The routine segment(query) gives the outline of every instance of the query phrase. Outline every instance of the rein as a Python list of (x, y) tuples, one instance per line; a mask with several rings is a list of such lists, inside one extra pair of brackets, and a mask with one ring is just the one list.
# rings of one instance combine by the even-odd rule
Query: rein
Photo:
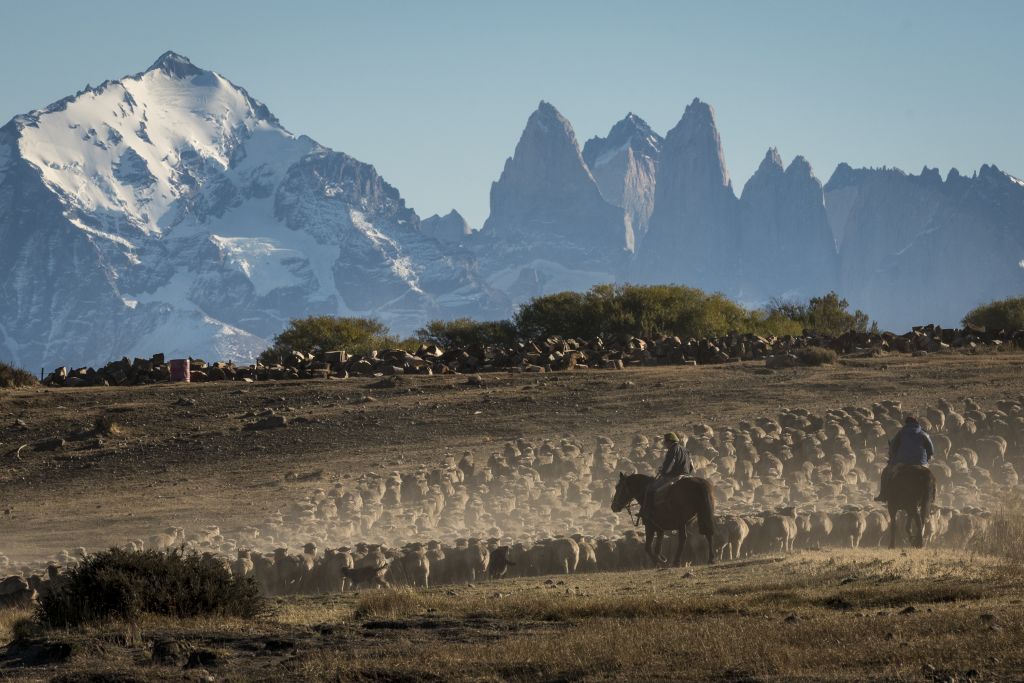
[(642, 521), (639, 515), (634, 516), (632, 509), (634, 504), (635, 503), (631, 501), (625, 508), (630, 518), (633, 523), (634, 527), (638, 527)]

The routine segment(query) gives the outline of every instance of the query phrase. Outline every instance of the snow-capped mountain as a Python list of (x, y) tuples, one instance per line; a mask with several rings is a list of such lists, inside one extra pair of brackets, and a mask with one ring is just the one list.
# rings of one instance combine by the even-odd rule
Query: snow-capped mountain
[(245, 360), (253, 358), (293, 318), (315, 314), (377, 316), (402, 335), (433, 318), (502, 318), (533, 296), (609, 282), (678, 283), (724, 292), (746, 304), (762, 304), (774, 297), (802, 299), (834, 289), (891, 329), (930, 321), (953, 326), (973, 305), (1024, 292), (1024, 181), (987, 165), (971, 177), (927, 169), (917, 176), (893, 169), (853, 169), (841, 163), (823, 188), (805, 158), (797, 156), (787, 167), (773, 148), (736, 197), (711, 106), (695, 99), (664, 139), (632, 113), (581, 150), (570, 122), (546, 101), (537, 106), (492, 190), (490, 214), (481, 230), (473, 232), (458, 211), (422, 220), (373, 167), (290, 132), (242, 88), (170, 51), (146, 71), (79, 92), (42, 110), (16, 117), (0, 129), (0, 359), (28, 367), (102, 363), (114, 357), (153, 354)]
[(488, 299), (465, 255), (452, 252), (421, 231), (419, 218), (371, 166), (287, 131), (264, 106), (217, 73), (199, 68), (170, 51), (145, 72), (108, 82), (11, 121), (0, 130), (0, 304), (0, 356), (28, 366), (103, 362), (114, 356), (165, 351), (170, 354), (245, 359), (253, 357), (289, 319), (312, 314), (374, 314), (403, 332), (436, 315), (478, 315), (487, 310)]

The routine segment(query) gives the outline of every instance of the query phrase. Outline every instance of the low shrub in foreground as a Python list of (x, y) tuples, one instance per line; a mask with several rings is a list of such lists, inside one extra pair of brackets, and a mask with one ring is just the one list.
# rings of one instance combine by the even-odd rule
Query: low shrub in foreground
[(31, 373), (20, 368), (15, 367), (0, 361), (0, 388), (14, 388), (37, 385), (37, 378)]
[(37, 618), (43, 625), (65, 628), (111, 618), (134, 620), (144, 613), (183, 617), (206, 615), (250, 617), (259, 613), (262, 604), (256, 584), (250, 579), (235, 579), (221, 564), (181, 550), (164, 553), (151, 550), (139, 552), (114, 548), (88, 557), (66, 575), (58, 589), (42, 598), (37, 608)]
[(837, 363), (838, 358), (838, 354), (833, 350), (821, 347), (812, 346), (806, 348), (800, 349), (794, 352), (801, 365), (812, 366), (818, 366)]

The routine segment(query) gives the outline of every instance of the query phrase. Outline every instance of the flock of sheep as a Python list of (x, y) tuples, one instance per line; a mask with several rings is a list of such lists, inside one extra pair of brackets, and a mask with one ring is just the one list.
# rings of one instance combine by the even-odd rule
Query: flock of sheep
[[(609, 506), (620, 472), (654, 474), (664, 455), (659, 441), (636, 433), (622, 446), (600, 435), (591, 443), (570, 436), (539, 441), (517, 439), (489, 452), (447, 457), (440, 465), (403, 473), (370, 473), (314, 491), (259, 523), (226, 536), (215, 526), (188, 533), (179, 527), (126, 544), (131, 548), (166, 549), (186, 545), (238, 575), (252, 576), (265, 594), (327, 593), (352, 588), (473, 582), (488, 578), (639, 568), (646, 564), (642, 530), (635, 529), (629, 516), (612, 514)], [(817, 414), (800, 409), (724, 428), (697, 423), (684, 431), (697, 474), (713, 483), (717, 517), (714, 552), (722, 559), (828, 545), (847, 547), (879, 544), (891, 523), (885, 509), (872, 501), (887, 457), (887, 441), (903, 424), (901, 403), (886, 400), (866, 408), (853, 407)], [(987, 527), (991, 511), (1022, 490), (1017, 475), (1024, 463), (1024, 396), (985, 408), (970, 399), (957, 406), (942, 400), (918, 417), (937, 447), (931, 468), (938, 482), (938, 499), (926, 528), (926, 542), (962, 548)], [(0, 584), (0, 606), (30, 601), (59, 582), (60, 571), (86, 553), (80, 549), (34, 563), (16, 566), (0, 555), (0, 576), (12, 574)], [(706, 541), (697, 534), (688, 534), (685, 558), (707, 557)]]

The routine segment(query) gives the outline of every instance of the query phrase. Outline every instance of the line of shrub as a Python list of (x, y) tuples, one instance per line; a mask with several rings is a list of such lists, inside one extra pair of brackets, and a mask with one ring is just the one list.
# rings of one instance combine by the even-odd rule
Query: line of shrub
[(505, 346), (554, 336), (585, 339), (621, 335), (649, 338), (665, 335), (686, 338), (718, 337), (733, 333), (780, 337), (813, 334), (837, 336), (850, 331), (867, 332), (871, 323), (865, 312), (849, 310), (849, 303), (834, 292), (802, 302), (775, 301), (762, 309), (748, 309), (719, 293), (708, 293), (695, 288), (678, 285), (623, 285), (601, 284), (585, 292), (568, 291), (536, 297), (521, 306), (510, 320), (478, 321), (467, 318), (431, 321), (409, 339), (399, 341), (380, 321), (370, 318), (336, 318), (321, 316), (292, 320), (288, 328), (276, 337), (273, 346), (262, 354), (259, 361), (266, 365), (280, 363), (293, 351), (315, 354), (338, 348), (353, 353), (400, 348), (414, 352), (422, 343), (435, 344), (443, 348), (470, 348), (492, 345)]

